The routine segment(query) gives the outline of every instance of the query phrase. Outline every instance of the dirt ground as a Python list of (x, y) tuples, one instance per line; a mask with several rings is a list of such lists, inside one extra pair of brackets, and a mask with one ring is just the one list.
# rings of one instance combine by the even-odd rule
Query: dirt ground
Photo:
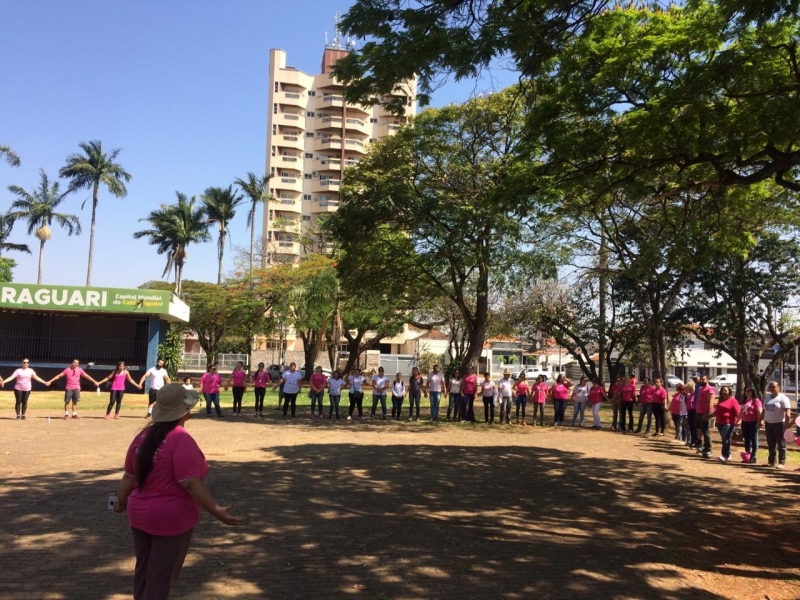
[[(442, 598), (751, 599), (800, 599), (800, 515), (796, 508), (800, 473), (704, 460), (668, 441), (586, 429), (387, 422), (310, 420), (306, 408), (297, 419), (285, 421), (272, 409), (265, 418), (192, 419), (187, 426), (210, 461), (209, 487), (221, 503), (232, 503), (245, 524), (229, 529), (204, 514), (194, 534), (191, 548), (173, 598), (276, 599), (356, 598), (383, 599)], [(45, 419), (58, 411), (31, 410), (25, 422), (0, 417), (0, 599), (105, 599), (130, 597), (133, 565), (132, 542), (126, 518), (106, 510), (107, 496), (115, 491), (128, 443), (145, 422), (139, 415), (104, 422), (99, 411), (85, 411), (80, 420)]]

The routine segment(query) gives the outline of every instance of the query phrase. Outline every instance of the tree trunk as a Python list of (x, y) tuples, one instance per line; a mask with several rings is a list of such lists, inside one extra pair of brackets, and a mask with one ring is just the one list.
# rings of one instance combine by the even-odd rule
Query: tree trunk
[(40, 240), (40, 248), (38, 266), (38, 275), (37, 284), (42, 284), (43, 262), (43, 253), (45, 242), (45, 240)]
[(256, 210), (256, 203), (253, 203), (251, 222), (250, 250), (249, 271), (250, 277), (252, 277), (254, 262), (254, 250), (255, 232)]
[(218, 244), (218, 262), (219, 260), (218, 269), (218, 284), (221, 284), (222, 280), (223, 266), (224, 246), (225, 238), (225, 229), (220, 229)]
[(96, 214), (98, 203), (99, 181), (96, 181), (93, 188), (92, 213), (90, 231), (89, 253), (88, 260), (87, 275), (86, 286), (91, 287), (91, 279), (93, 264), (93, 252), (96, 218)]

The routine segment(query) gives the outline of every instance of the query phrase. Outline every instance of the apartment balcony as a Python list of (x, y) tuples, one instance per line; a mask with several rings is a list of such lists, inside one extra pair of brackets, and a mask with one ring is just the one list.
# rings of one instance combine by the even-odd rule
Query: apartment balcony
[(402, 124), (385, 123), (376, 126), (375, 131), (375, 136), (378, 140), (389, 136), (394, 134), (401, 128)]
[(287, 169), (291, 169), (299, 171), (303, 171), (304, 154), (299, 152), (292, 152), (287, 154), (281, 153), (273, 158), (277, 159), (271, 163), (279, 168)]
[(295, 241), (281, 241), (279, 240), (270, 242), (270, 247), (278, 254), (300, 255), (302, 251), (302, 247), (300, 243)]
[[(274, 211), (278, 218), (281, 218), (281, 213), (290, 213), (294, 215), (302, 213), (302, 201), (299, 196), (295, 199), (285, 198), (276, 198), (270, 202), (270, 210)], [(291, 228), (287, 230), (295, 230)]]
[(314, 105), (316, 110), (337, 109), (341, 110), (345, 104), (343, 96), (335, 94), (331, 94), (327, 95), (316, 96)]
[(289, 91), (281, 91), (274, 93), (273, 102), (275, 102), (284, 105), (296, 106), (305, 109), (307, 99), (305, 93)]
[(312, 170), (319, 172), (339, 172), (341, 163), (340, 158), (331, 158), (323, 157), (317, 158), (315, 157), (312, 162)]
[(312, 192), (318, 193), (323, 192), (339, 192), (341, 181), (338, 179), (321, 179), (317, 178), (312, 181), (312, 187), (311, 185)]
[[(323, 117), (317, 117), (314, 121), (314, 127), (316, 131), (327, 130), (333, 130), (341, 133), (343, 121), (340, 116), (327, 116)], [(370, 137), (372, 133), (372, 124), (367, 121), (353, 117), (347, 117), (345, 120), (345, 127), (347, 132), (356, 132)]]
[(298, 113), (280, 112), (272, 115), (272, 122), (273, 124), (291, 127), (294, 129), (305, 130), (305, 115)]
[(272, 136), (271, 143), (279, 148), (289, 148), (294, 150), (303, 151), (305, 150), (305, 141), (303, 135), (296, 135), (281, 134)]
[(324, 214), (334, 212), (338, 209), (340, 204), (339, 200), (325, 200), (321, 201), (313, 201), (311, 204), (311, 214)]
[(302, 193), (303, 189), (303, 181), (301, 177), (292, 175), (288, 176), (285, 174), (281, 174), (270, 179), (270, 186), (274, 188), (276, 197), (280, 195), (280, 190), (284, 190), (298, 192)]

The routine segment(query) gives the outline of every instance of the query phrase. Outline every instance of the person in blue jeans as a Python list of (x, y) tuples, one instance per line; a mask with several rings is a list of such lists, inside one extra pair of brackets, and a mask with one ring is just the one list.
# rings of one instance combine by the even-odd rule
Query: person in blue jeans
[(371, 412), (371, 419), (374, 419), (378, 402), (380, 401), (382, 409), (382, 417), (385, 421), (387, 413), (387, 390), (390, 384), (389, 378), (385, 376), (384, 367), (380, 367), (377, 374), (373, 375), (372, 382), (372, 392), (373, 402)]
[(741, 410), (738, 400), (732, 396), (731, 389), (727, 386), (723, 386), (720, 390), (718, 400), (714, 412), (716, 419), (717, 428), (720, 434), (722, 443), (721, 455), (718, 459), (722, 462), (726, 462), (729, 460), (731, 451), (731, 439)]
[(438, 364), (432, 365), (432, 373), (428, 373), (425, 389), (425, 394), (430, 397), (430, 402), (431, 420), (434, 421), (438, 420), (438, 416), (441, 396), (446, 387), (444, 374), (440, 372)]

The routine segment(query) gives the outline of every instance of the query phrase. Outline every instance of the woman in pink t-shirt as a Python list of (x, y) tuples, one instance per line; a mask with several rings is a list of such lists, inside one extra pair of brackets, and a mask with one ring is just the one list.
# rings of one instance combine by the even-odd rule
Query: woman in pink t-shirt
[(212, 402), (216, 411), (217, 417), (223, 417), (220, 407), (219, 400), (219, 391), (222, 384), (222, 379), (217, 370), (217, 365), (212, 365), (202, 376), (200, 380), (201, 391), (206, 402), (206, 410), (208, 418), (212, 415), (211, 410)]
[(102, 380), (97, 382), (98, 389), (105, 382), (112, 380), (109, 403), (107, 407), (107, 411), (104, 420), (109, 418), (112, 407), (116, 404), (114, 419), (118, 420), (122, 401), (126, 387), (126, 382), (130, 382), (135, 387), (141, 390), (142, 386), (135, 382), (125, 367), (125, 363), (121, 361), (117, 364), (117, 369)]
[(665, 408), (667, 396), (666, 390), (661, 379), (657, 378), (654, 383), (655, 385), (653, 393), (651, 397), (652, 410), (655, 421), (655, 430), (653, 436), (663, 437), (665, 430)]
[(462, 395), (461, 422), (475, 422), (474, 411), (474, 402), (478, 384), (478, 378), (472, 365), (467, 366), (467, 372), (462, 381), (461, 391)]
[(271, 383), (269, 374), (265, 369), (265, 364), (262, 362), (258, 364), (257, 371), (252, 374), (253, 383), (255, 398), (255, 416), (263, 418), (263, 407), (267, 384)]
[(721, 454), (719, 458), (720, 462), (726, 462), (730, 459), (731, 444), (731, 440), (741, 409), (738, 400), (732, 395), (731, 388), (727, 386), (724, 386), (720, 389), (718, 401), (714, 409), (714, 415), (716, 419), (716, 426), (721, 437), (722, 445)]
[(550, 396), (554, 404), (555, 417), (554, 424), (558, 426), (564, 423), (566, 405), (570, 394), (569, 388), (574, 384), (563, 374), (559, 374), (555, 383), (550, 390)]
[(597, 376), (592, 379), (592, 386), (589, 391), (589, 401), (592, 407), (593, 423), (593, 428), (598, 429), (602, 429), (602, 425), (601, 421), (600, 412), (601, 403), (608, 398), (604, 387)]
[(539, 425), (543, 427), (544, 415), (544, 408), (547, 397), (549, 393), (549, 387), (546, 382), (546, 375), (539, 375), (536, 382), (532, 387), (533, 419), (533, 425), (536, 425), (537, 413), (539, 417)]
[(241, 416), (242, 402), (244, 394), (246, 390), (247, 371), (244, 369), (244, 365), (242, 361), (238, 361), (234, 369), (230, 375), (225, 390), (230, 386), (232, 388), (233, 404), (233, 416)]
[(49, 383), (38, 377), (34, 370), (29, 367), (29, 359), (23, 359), (21, 368), (17, 369), (6, 380), (0, 379), (0, 388), (12, 380), (16, 380), (14, 388), (15, 404), (16, 420), (25, 420), (27, 407), (28, 402), (32, 388), (31, 381), (35, 380), (47, 386)]
[(744, 440), (745, 451), (749, 456), (749, 463), (756, 464), (757, 460), (758, 442), (758, 437), (761, 417), (763, 410), (763, 403), (758, 397), (758, 393), (754, 387), (749, 387), (745, 389), (745, 401), (743, 405), (739, 416)]
[(311, 418), (313, 419), (315, 414), (315, 408), (318, 404), (319, 409), (317, 418), (322, 419), (324, 392), (328, 378), (324, 375), (322, 367), (318, 365), (315, 367), (315, 371), (310, 377), (311, 414)]
[(222, 507), (214, 499), (204, 480), (209, 472), (205, 457), (195, 441), (183, 426), (191, 417), (191, 409), (200, 399), (195, 390), (186, 390), (181, 383), (169, 383), (158, 391), (152, 415), (153, 422), (135, 437), (129, 447), (125, 461), (125, 472), (120, 483), (114, 508), (117, 513), (127, 512), (133, 535), (136, 563), (134, 575), (134, 599), (167, 598), (171, 587), (177, 579), (187, 553), (193, 530), (199, 520), (201, 507), (226, 525), (238, 525), (241, 520), (230, 515), (231, 506)]

